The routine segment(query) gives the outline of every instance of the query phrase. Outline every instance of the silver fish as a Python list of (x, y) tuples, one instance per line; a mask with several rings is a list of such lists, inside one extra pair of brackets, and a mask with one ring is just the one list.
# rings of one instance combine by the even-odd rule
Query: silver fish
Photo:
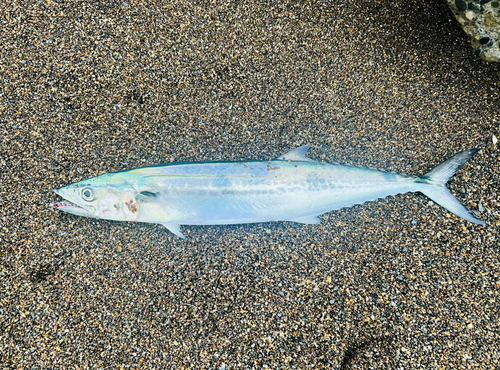
[(476, 153), (477, 149), (463, 151), (449, 159), (421, 177), (413, 177), (378, 170), (347, 165), (321, 163), (306, 157), (308, 146), (301, 146), (271, 161), (172, 163), (105, 174), (55, 190), (65, 201), (52, 203), (54, 208), (77, 215), (119, 221), (132, 221), (162, 224), (177, 236), (184, 238), (179, 225), (214, 225), (252, 223), (275, 221), (291, 221), (306, 224), (320, 224), (319, 214), (393, 195), (410, 192), (420, 192), (456, 215), (468, 221), (481, 225), (486, 225), (455, 198), (445, 185), (449, 179)]

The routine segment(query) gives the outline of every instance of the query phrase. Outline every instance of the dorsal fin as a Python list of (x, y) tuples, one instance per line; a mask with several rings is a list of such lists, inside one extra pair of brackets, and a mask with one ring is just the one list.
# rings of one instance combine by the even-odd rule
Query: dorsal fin
[(276, 159), (280, 160), (301, 161), (314, 161), (311, 159), (306, 157), (306, 154), (309, 148), (309, 146), (307, 145), (303, 145), (286, 153)]

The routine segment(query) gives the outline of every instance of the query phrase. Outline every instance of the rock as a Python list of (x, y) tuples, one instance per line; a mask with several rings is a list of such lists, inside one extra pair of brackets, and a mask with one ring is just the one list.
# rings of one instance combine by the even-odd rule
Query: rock
[(464, 30), (469, 36), (472, 45), (478, 55), (484, 60), (490, 62), (499, 62), (500, 60), (500, 0), (489, 1), (487, 0), (448, 0), (446, 1)]

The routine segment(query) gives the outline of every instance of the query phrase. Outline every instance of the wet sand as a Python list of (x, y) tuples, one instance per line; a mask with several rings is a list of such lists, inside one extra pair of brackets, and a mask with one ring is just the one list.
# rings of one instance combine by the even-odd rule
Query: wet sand
[[(334, 369), (496, 368), (500, 365), (499, 154), (491, 136), (500, 137), (499, 64), (489, 64), (476, 57), (444, 1), (415, 2), (291, 2), (263, 5), (256, 2), (228, 1), (215, 6), (197, 2), (67, 2), (49, 0), (37, 3), (0, 4), (0, 118), (1, 126), (0, 157), (0, 367), (4, 368), (301, 369), (317, 368)], [(402, 195), (325, 214), (320, 225), (303, 225), (287, 222), (229, 226), (183, 226), (184, 241), (161, 226), (93, 220), (55, 212), (48, 205), (59, 198), (51, 190), (99, 174), (164, 162), (272, 159), (302, 144), (311, 144), (311, 159), (360, 165), (419, 176), (460, 150), (476, 147), (482, 149), (448, 184), (454, 194), (488, 224), (484, 228), (456, 218), (421, 194)]]

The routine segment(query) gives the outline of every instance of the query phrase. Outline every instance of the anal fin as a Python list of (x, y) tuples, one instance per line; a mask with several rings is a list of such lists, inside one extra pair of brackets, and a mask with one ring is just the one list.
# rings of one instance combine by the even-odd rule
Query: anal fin
[(305, 224), (317, 224), (321, 223), (321, 219), (319, 219), (317, 215), (308, 215), (310, 216), (305, 216), (294, 219), (289, 221)]
[(164, 223), (166, 224), (161, 224), (165, 227), (171, 232), (177, 236), (183, 239), (185, 239), (185, 237), (180, 230), (180, 225), (174, 224), (168, 224)]

